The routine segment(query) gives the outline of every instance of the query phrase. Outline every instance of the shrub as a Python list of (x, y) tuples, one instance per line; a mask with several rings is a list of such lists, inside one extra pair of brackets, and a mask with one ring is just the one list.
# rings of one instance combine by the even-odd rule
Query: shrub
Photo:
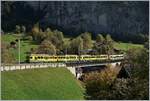
[(105, 99), (109, 99), (109, 94), (110, 96), (109, 91), (111, 86), (115, 79), (117, 75), (117, 74), (116, 70), (113, 69), (109, 67), (107, 67), (107, 68), (103, 70), (100, 72), (93, 72), (86, 75), (85, 76), (84, 80), (85, 84), (86, 92), (87, 96), (85, 97), (88, 99), (92, 99), (97, 100), (100, 99), (98, 100), (102, 99), (104, 100)]
[(129, 79), (116, 79), (111, 89), (111, 95), (112, 93), (111, 98), (113, 100), (132, 100), (130, 99), (135, 100), (147, 100), (149, 96), (148, 93), (149, 95), (148, 88), (148, 81), (146, 80), (140, 80), (137, 78), (131, 78)]

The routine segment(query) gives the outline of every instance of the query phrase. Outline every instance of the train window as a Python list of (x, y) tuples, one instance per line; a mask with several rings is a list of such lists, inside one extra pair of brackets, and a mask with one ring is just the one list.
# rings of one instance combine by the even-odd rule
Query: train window
[(32, 57), (29, 58), (32, 59)]
[(40, 59), (40, 57), (37, 58)]
[(48, 57), (43, 57), (44, 59), (48, 59)]
[(53, 59), (53, 57), (48, 57), (49, 59)]
[(63, 59), (64, 59), (64, 57), (60, 57)]
[(41, 58), (42, 59), (43, 59), (42, 55)]
[(34, 58), (37, 59), (37, 57)]

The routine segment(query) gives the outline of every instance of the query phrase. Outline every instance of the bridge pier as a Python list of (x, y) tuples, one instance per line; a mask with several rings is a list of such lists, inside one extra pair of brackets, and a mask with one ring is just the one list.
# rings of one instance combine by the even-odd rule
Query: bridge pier
[(83, 72), (81, 67), (75, 68), (76, 70), (76, 78), (78, 79), (82, 76), (82, 72)]
[(82, 75), (82, 69), (79, 67), (75, 67), (71, 66), (70, 67), (66, 67), (78, 80)]
[(75, 67), (71, 66), (70, 67), (66, 67), (75, 77), (76, 75), (76, 71)]

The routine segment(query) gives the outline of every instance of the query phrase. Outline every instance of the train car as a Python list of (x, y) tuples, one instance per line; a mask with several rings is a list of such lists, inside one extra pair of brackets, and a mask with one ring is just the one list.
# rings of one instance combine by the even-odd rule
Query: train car
[(78, 55), (66, 55), (66, 61), (69, 62), (74, 62), (79, 61), (79, 59)]
[(124, 59), (124, 55), (122, 54), (118, 54), (120, 55), (110, 55), (110, 59), (113, 60), (120, 60)]
[(90, 55), (81, 55), (80, 58), (81, 56), (80, 61), (93, 61), (94, 59), (94, 57)]
[(76, 55), (59, 55), (57, 56), (58, 62), (69, 62), (78, 61), (78, 56)]
[(80, 57), (80, 61), (98, 61), (107, 60), (108, 58), (108, 56), (106, 55), (81, 55)]
[(57, 55), (57, 60), (58, 62), (62, 62), (66, 61), (66, 59), (65, 55), (59, 55), (58, 57)]
[(77, 55), (56, 55), (40, 54), (31, 54), (29, 58), (29, 62), (73, 62), (82, 61), (80, 62), (84, 61), (82, 62), (88, 61), (86, 62), (91, 61), (89, 62), (94, 61), (104, 61), (109, 59), (111, 60), (120, 60), (124, 59), (124, 54), (114, 55), (109, 55), (109, 57), (108, 59), (108, 55), (79, 55), (81, 56)]
[(57, 62), (57, 56), (53, 55), (43, 54), (31, 54), (29, 60), (29, 62)]
[(96, 60), (99, 61), (107, 60), (108, 59), (108, 55), (96, 55)]

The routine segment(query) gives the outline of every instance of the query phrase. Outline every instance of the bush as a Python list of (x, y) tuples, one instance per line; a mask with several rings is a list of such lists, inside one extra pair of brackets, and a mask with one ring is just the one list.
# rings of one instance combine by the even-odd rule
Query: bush
[(86, 75), (85, 74), (84, 83), (85, 81), (86, 95), (87, 93), (86, 99), (99, 100), (109, 99), (109, 96), (110, 88), (115, 79), (117, 75), (117, 74), (116, 70), (112, 69), (109, 67), (100, 72), (93, 72)]
[(133, 78), (129, 79), (116, 79), (111, 89), (111, 95), (112, 93), (111, 98), (113, 100), (148, 100), (149, 98), (147, 97), (149, 97), (148, 93), (149, 95), (148, 88), (148, 81), (144, 80), (140, 80), (137, 78)]

